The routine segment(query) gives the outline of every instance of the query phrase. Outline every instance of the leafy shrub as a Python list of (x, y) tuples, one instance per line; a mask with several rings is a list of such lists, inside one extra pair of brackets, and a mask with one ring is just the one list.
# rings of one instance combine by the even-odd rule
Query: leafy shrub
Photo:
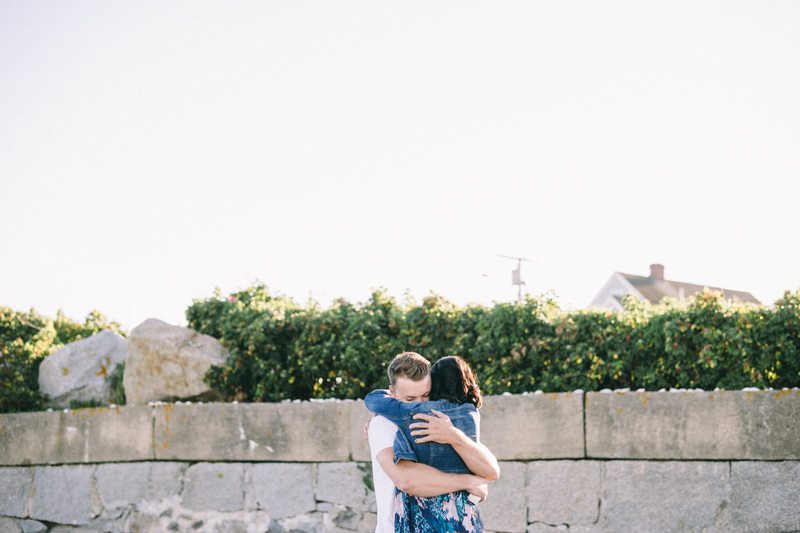
[(119, 406), (124, 405), (126, 401), (125, 393), (123, 384), (123, 380), (125, 365), (124, 361), (117, 366), (109, 377), (111, 386), (110, 403)]
[(118, 323), (108, 321), (100, 312), (92, 311), (82, 323), (70, 320), (60, 310), (54, 320), (43, 316), (32, 309), (27, 312), (17, 312), (7, 307), (0, 306), (0, 412), (15, 412), (41, 410), (45, 407), (49, 399), (40, 393), (38, 386), (38, 370), (42, 360), (63, 345), (92, 335), (104, 329), (109, 329), (122, 334)]
[(231, 398), (246, 401), (322, 398), (359, 398), (374, 388), (386, 386), (386, 366), (393, 355), (405, 350), (417, 351), (432, 360), (448, 354), (461, 354), (476, 370), (484, 393), (522, 392), (538, 389), (552, 392), (609, 388), (697, 388), (788, 387), (800, 385), (800, 292), (788, 292), (772, 307), (730, 303), (718, 292), (706, 291), (685, 303), (669, 300), (654, 306), (626, 297), (624, 313), (594, 310), (562, 312), (550, 298), (529, 298), (513, 303), (460, 307), (433, 293), (418, 303), (399, 304), (382, 290), (374, 292), (366, 302), (355, 305), (341, 299), (325, 310), (312, 302), (303, 308), (287, 297), (271, 295), (265, 285), (258, 284), (224, 297), (217, 289), (211, 299), (195, 300), (186, 313), (189, 327), (220, 339), (232, 354), (227, 366), (212, 368), (205, 380)]
[[(265, 284), (257, 284), (225, 296), (217, 289), (211, 298), (195, 300), (186, 312), (189, 327), (219, 339), (232, 355), (226, 365), (210, 368), (205, 381), (228, 397), (242, 401), (279, 401), (285, 399), (360, 398), (372, 389), (386, 386), (386, 367), (392, 356), (404, 350), (417, 351), (432, 360), (450, 354), (460, 354), (476, 369), (484, 394), (517, 393), (539, 389), (550, 392), (612, 388), (693, 388), (800, 387), (800, 292), (787, 292), (771, 307), (729, 303), (717, 292), (707, 291), (684, 303), (670, 300), (654, 306), (626, 297), (623, 313), (595, 310), (561, 311), (552, 299), (529, 297), (519, 302), (460, 307), (435, 294), (401, 304), (379, 289), (366, 302), (355, 304), (340, 299), (324, 310), (312, 301), (304, 308), (287, 297), (270, 294)], [(32, 311), (22, 313), (0, 306), (0, 412), (42, 410), (49, 400), (38, 391), (38, 369), (42, 359), (64, 345), (108, 328), (125, 336), (119, 325), (93, 310), (82, 323), (67, 319), (60, 311), (54, 320)], [(112, 376), (113, 403), (124, 405), (122, 378), (124, 364)]]

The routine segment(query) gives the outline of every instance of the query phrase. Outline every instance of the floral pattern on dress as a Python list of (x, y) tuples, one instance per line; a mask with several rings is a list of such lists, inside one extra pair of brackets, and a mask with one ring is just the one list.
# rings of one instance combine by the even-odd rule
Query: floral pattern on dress
[(396, 489), (394, 503), (394, 521), (396, 533), (483, 533), (483, 525), (477, 505), (469, 499), (469, 493), (465, 491), (460, 491), (433, 497), (424, 498), (413, 496)]

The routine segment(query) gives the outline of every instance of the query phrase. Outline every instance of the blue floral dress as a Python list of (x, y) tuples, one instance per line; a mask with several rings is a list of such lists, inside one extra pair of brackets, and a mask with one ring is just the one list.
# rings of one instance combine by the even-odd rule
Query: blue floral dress
[(422, 498), (413, 496), (396, 489), (394, 504), (394, 524), (396, 533), (478, 533), (483, 532), (483, 525), (477, 505), (469, 499), (469, 493), (465, 491), (460, 491), (433, 497)]

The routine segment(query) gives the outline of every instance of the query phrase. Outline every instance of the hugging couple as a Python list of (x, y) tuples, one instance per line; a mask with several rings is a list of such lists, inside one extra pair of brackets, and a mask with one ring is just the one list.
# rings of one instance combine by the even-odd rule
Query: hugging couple
[(467, 363), (459, 356), (443, 357), (432, 364), (416, 352), (404, 352), (394, 358), (388, 368), (390, 388), (371, 392), (365, 399), (366, 407), (376, 415), (365, 426), (371, 452), (375, 496), (377, 501), (377, 533), (483, 532), (483, 524), (476, 504), (488, 495), (487, 483), (499, 478), (499, 465), (494, 455), (480, 441), (480, 416), (477, 409), (481, 406), (482, 400), (476, 377)]

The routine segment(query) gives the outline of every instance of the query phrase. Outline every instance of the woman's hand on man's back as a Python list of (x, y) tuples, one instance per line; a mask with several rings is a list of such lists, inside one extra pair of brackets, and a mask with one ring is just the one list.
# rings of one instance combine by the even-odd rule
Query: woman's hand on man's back
[(415, 437), (415, 443), (435, 442), (445, 444), (455, 445), (460, 443), (469, 438), (459, 429), (453, 425), (449, 417), (443, 413), (431, 408), (433, 415), (429, 415), (421, 413), (416, 414), (413, 418), (420, 421), (412, 423), (408, 426), (411, 430), (411, 435)]

